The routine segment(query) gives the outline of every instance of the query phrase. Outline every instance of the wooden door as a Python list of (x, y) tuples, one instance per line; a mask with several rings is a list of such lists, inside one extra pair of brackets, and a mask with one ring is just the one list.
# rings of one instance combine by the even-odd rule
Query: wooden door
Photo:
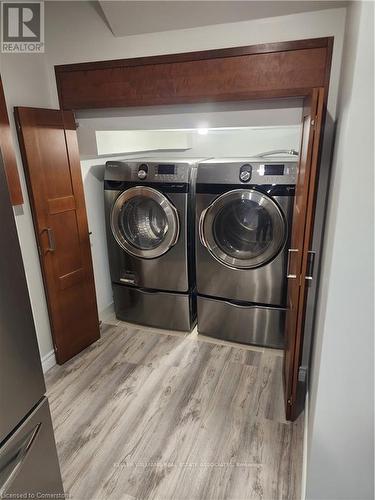
[(35, 228), (48, 305), (53, 339), (57, 362), (62, 364), (99, 338), (99, 326), (87, 219), (85, 205), (74, 116), (72, 112), (46, 109), (24, 108), (15, 108), (17, 126), (32, 208)]
[(297, 393), (298, 373), (302, 351), (304, 320), (306, 305), (306, 276), (309, 251), (312, 240), (316, 191), (316, 187), (319, 147), (322, 120), (324, 97), (324, 88), (313, 89), (310, 96), (305, 98), (302, 116), (302, 131), (299, 166), (293, 215), (293, 221), (291, 239), (288, 258), (288, 308), (286, 322), (286, 341), (284, 357), (284, 381), (286, 412), (287, 420), (293, 420), (298, 416)]

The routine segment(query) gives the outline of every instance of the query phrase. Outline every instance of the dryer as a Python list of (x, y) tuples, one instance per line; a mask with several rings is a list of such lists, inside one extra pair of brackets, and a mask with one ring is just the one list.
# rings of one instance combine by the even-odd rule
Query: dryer
[(288, 241), (290, 234), (297, 170), (297, 161), (283, 158), (268, 160), (246, 158), (242, 159), (213, 159), (200, 163), (198, 168), (196, 190), (196, 217), (197, 221), (196, 258), (198, 317), (198, 332), (210, 336), (250, 344), (280, 348), (284, 346), (284, 330), (286, 303)]
[(194, 324), (196, 318), (194, 266), (194, 231), (194, 212), (192, 208), (194, 160), (159, 160), (144, 158), (127, 162), (121, 161), (110, 161), (106, 163), (104, 184), (107, 238), (110, 271), (114, 298), (115, 313), (118, 319), (148, 326), (177, 330), (190, 331)]

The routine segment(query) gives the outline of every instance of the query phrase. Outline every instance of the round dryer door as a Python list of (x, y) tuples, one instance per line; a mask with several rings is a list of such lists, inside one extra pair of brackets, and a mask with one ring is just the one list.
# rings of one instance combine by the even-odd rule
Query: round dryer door
[(148, 259), (159, 257), (168, 251), (177, 242), (179, 234), (179, 219), (177, 210), (173, 205), (161, 192), (149, 187), (137, 186), (122, 193), (116, 200), (113, 206), (111, 216), (111, 228), (114, 237), (122, 249), (135, 256)]
[(287, 228), (285, 220), (279, 207), (270, 197), (256, 190), (246, 190), (241, 189), (228, 192), (218, 197), (207, 209), (202, 212), (199, 229), (201, 241), (218, 261), (229, 267), (237, 269), (252, 269), (264, 265), (276, 257), (285, 243), (287, 236)]

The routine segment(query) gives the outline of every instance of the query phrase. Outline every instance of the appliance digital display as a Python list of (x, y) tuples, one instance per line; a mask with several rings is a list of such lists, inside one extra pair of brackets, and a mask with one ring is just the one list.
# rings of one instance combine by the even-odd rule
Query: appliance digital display
[(176, 173), (176, 168), (174, 164), (159, 164), (157, 167), (157, 173), (163, 175), (172, 175)]
[(267, 164), (265, 165), (264, 166), (264, 175), (284, 175), (284, 164)]

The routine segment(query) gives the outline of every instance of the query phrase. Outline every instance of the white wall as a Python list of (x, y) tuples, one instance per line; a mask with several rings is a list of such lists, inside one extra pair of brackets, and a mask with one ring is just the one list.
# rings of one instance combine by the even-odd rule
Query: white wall
[(97, 130), (95, 133), (98, 156), (121, 154), (131, 154), (135, 152), (160, 151), (167, 150), (188, 150), (192, 147), (191, 140), (191, 134), (185, 131), (177, 130), (171, 130), (167, 131), (161, 130)]
[(333, 170), (319, 301), (310, 400), (309, 456), (307, 474), (307, 498), (312, 500), (329, 499), (374, 499), (373, 481), (374, 467), (373, 427), (374, 393), (374, 373), (373, 369), (374, 335), (373, 313), (374, 301), (373, 279), (374, 275), (374, 101), (373, 2), (354, 2), (349, 9), (339, 105), (339, 118), (333, 165)]
[(24, 205), (15, 208), (15, 217), (25, 269), (40, 352), (43, 357), (53, 350), (48, 313), (34, 232), (33, 224), (23, 169), (20, 156), (16, 131), (14, 124), (13, 111), (13, 106), (24, 106), (49, 107), (51, 98), (44, 55), (12, 55), (0, 53), (0, 68), (9, 117), (12, 127), (12, 132), (24, 200)]
[[(22, 104), (49, 107), (57, 107), (58, 103), (53, 66), (57, 64), (142, 56), (254, 44), (268, 42), (328, 36), (335, 36), (330, 93), (328, 104), (329, 113), (334, 117), (335, 113), (342, 48), (345, 13), (343, 8), (271, 18), (167, 32), (116, 38), (102, 21), (91, 2), (54, 2), (46, 2), (46, 53), (43, 61), (43, 56), (18, 55), (5, 56), (1, 53), (1, 72), (9, 107)], [(28, 204), (26, 201), (23, 215), (17, 215), (19, 232), (36, 324), (39, 346), (42, 356), (50, 352), (51, 344), (48, 328), (48, 318), (45, 306), (44, 292), (40, 276), (38, 257), (36, 251)], [(48, 82), (45, 77), (45, 70), (48, 74)], [(19, 161), (20, 172), (22, 167)], [(23, 185), (24, 195), (26, 191)]]
[(191, 137), (191, 149), (183, 152), (165, 153), (165, 156), (172, 155), (175, 157), (184, 157), (188, 156), (193, 157), (245, 157), (276, 149), (299, 149), (301, 127), (298, 125), (287, 127), (270, 127), (221, 130), (209, 130), (207, 135), (201, 135), (196, 132), (192, 132)]
[[(104, 172), (104, 161), (99, 159), (81, 161), (81, 165), (89, 230), (92, 233), (90, 237), (94, 274), (98, 311), (104, 312), (113, 301), (111, 284), (109, 272), (104, 210), (104, 192), (103, 188)], [(106, 158), (107, 161), (114, 158)]]
[[(197, 147), (196, 134), (191, 133), (198, 128), (210, 129), (215, 128), (226, 129), (230, 128), (259, 129), (259, 136), (254, 136), (255, 142), (254, 148), (245, 147), (247, 152), (253, 154), (260, 151), (259, 147), (273, 149), (280, 146), (265, 145), (261, 138), (271, 137), (278, 138), (282, 132), (286, 134), (291, 133), (292, 128), (301, 123), (301, 99), (282, 99), (274, 101), (247, 101), (232, 103), (219, 103), (167, 106), (157, 106), (138, 108), (128, 108), (80, 111), (76, 114), (79, 125), (78, 130), (78, 140), (82, 160), (98, 156), (98, 148), (96, 142), (98, 131), (115, 131), (114, 138), (117, 131), (132, 131), (183, 130), (189, 133), (195, 143), (193, 149)], [(215, 154), (228, 154), (228, 145), (216, 142), (220, 150)], [(274, 134), (260, 131), (263, 127), (268, 128), (273, 127), (277, 130)], [(121, 150), (121, 146), (114, 145), (113, 154)], [(239, 155), (248, 154), (240, 149)], [(257, 139), (261, 141), (260, 145), (256, 144)], [(241, 140), (237, 140), (237, 144), (241, 144)], [(122, 151), (126, 153), (126, 145)], [(188, 150), (187, 155), (193, 156)], [(243, 131), (245, 139), (247, 133)], [(198, 152), (197, 157), (203, 154)]]

